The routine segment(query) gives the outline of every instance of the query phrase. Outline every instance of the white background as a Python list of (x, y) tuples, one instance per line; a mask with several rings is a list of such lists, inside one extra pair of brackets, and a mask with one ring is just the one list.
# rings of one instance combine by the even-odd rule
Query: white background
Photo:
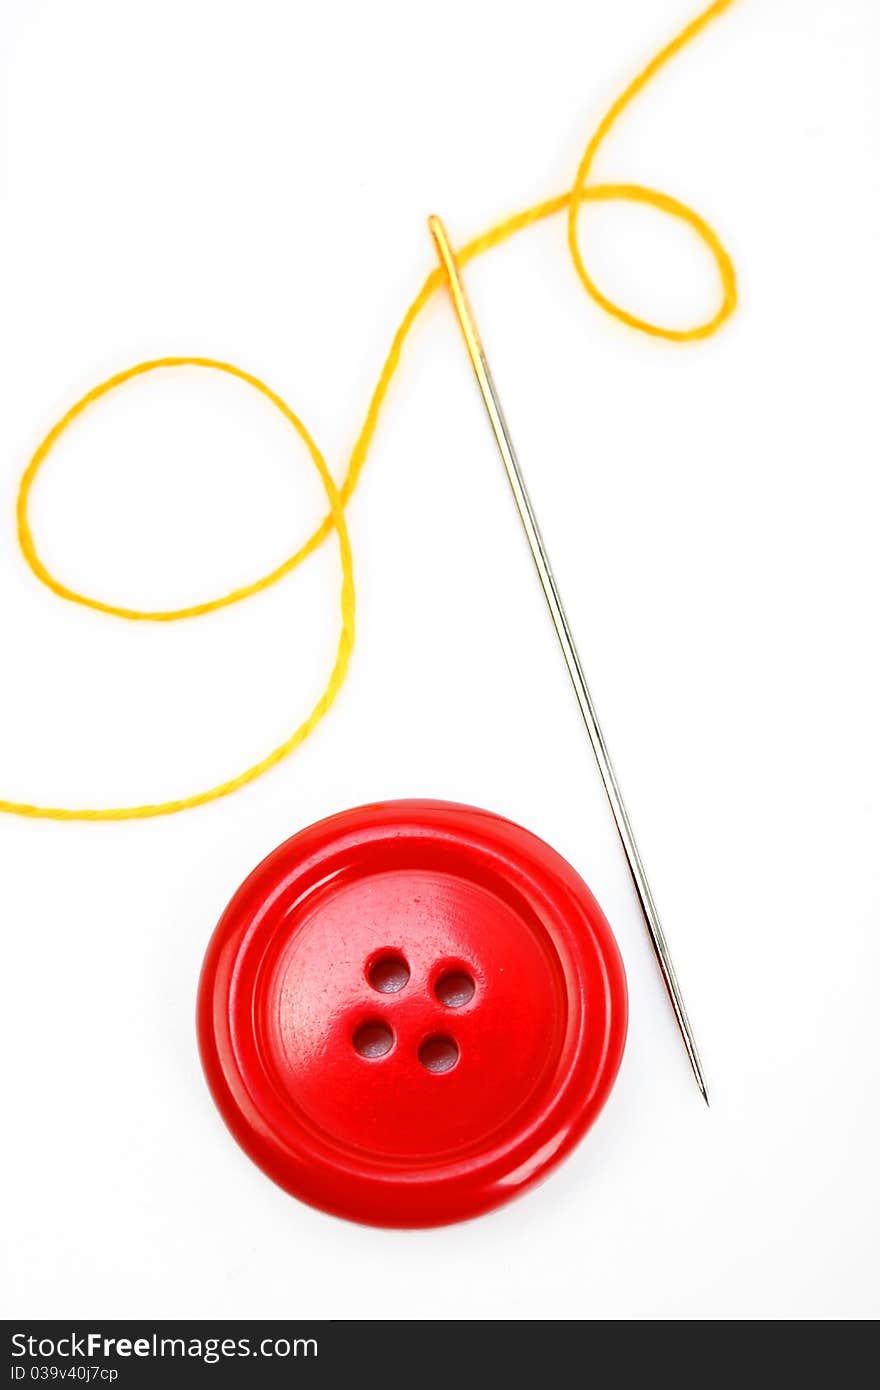
[[(681, 349), (613, 323), (582, 295), (566, 253), (562, 218), (528, 232), (472, 269), (470, 287), (646, 859), (703, 1051), (713, 1102), (707, 1113), (691, 1080), (448, 303), (438, 296), (411, 339), (350, 515), (358, 588), (358, 640), (349, 679), (329, 718), (293, 760), (227, 802), (165, 821), (105, 827), (2, 820), (5, 1312), (16, 1316), (834, 1317), (876, 1315), (880, 937), (877, 378), (878, 94), (873, 68), (880, 18), (872, 0), (742, 0), (642, 97), (600, 156), (595, 177), (648, 183), (693, 203), (719, 230), (737, 264), (742, 306), (718, 338)], [(226, 357), (264, 376), (300, 411), (340, 476), (394, 326), (434, 258), (423, 219), (436, 208), (459, 240), (571, 182), (586, 138), (620, 87), (695, 10), (694, 0), (510, 3), (301, 0), (5, 0), (2, 12), (3, 159), (0, 462), (0, 796), (71, 804), (130, 802), (188, 793), (237, 771), (283, 738), (319, 692), (336, 642), (338, 563), (330, 545), (278, 588), (227, 613), (170, 627), (118, 623), (59, 602), (35, 582), (15, 550), (14, 505), (19, 473), (50, 423), (89, 386), (138, 359), (173, 351)], [(298, 1204), (266, 1180), (228, 1137), (201, 1079), (192, 1013), (201, 957), (219, 912), (243, 876), (279, 840), (320, 816), (367, 799), (442, 796), (494, 808), (542, 834), (583, 872), (614, 925), (629, 975), (632, 1026), (621, 1075), (603, 1116), (574, 1156), (539, 1189), (484, 1220), (435, 1232), (395, 1233), (344, 1224)], [(321, 515), (321, 495), (302, 447), (244, 386), (190, 372), (142, 381), (106, 402), (62, 442), (34, 493), (33, 524), (47, 561), (69, 582), (123, 603), (172, 605), (208, 597), (281, 561)], [(601, 283), (635, 309), (679, 324), (707, 314), (716, 294), (712, 267), (687, 232), (644, 210), (610, 206), (584, 215), (581, 244)]]

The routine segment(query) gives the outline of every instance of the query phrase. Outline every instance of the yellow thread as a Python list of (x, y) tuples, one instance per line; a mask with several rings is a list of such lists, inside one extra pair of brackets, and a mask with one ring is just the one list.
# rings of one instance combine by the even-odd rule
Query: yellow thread
[[(341, 486), (337, 488), (324, 458), (302, 421), (276, 393), (257, 377), (231, 364), (209, 358), (173, 356), (143, 362), (119, 373), (92, 389), (54, 425), (35, 453), (21, 479), (17, 505), (18, 539), (24, 558), (38, 579), (62, 599), (120, 618), (139, 621), (170, 622), (203, 615), (236, 603), (273, 585), (299, 565), (335, 529), (342, 568), (341, 629), (335, 661), (323, 693), (308, 716), (281, 745), (237, 775), (197, 794), (158, 803), (115, 808), (71, 809), (0, 800), (0, 811), (35, 818), (93, 821), (138, 819), (170, 814), (214, 801), (253, 781), (292, 752), (308, 737), (335, 699), (344, 680), (354, 640), (355, 599), (351, 550), (344, 512), (363, 468), (385, 399), (412, 326), (436, 290), (445, 282), (439, 267), (430, 273), (400, 322), (376, 384)], [(260, 578), (212, 600), (173, 610), (136, 610), (81, 594), (58, 581), (40, 560), (28, 520), (29, 497), (37, 473), (60, 436), (88, 408), (123, 383), (153, 371), (182, 366), (216, 370), (240, 379), (261, 394), (283, 414), (307, 447), (327, 495), (329, 512), (307, 541), (283, 563)], [(676, 342), (696, 340), (714, 334), (736, 306), (736, 283), (733, 263), (716, 233), (693, 209), (662, 192), (636, 184), (586, 184), (597, 150), (627, 107), (659, 70), (735, 0), (716, 0), (651, 60), (613, 103), (588, 143), (571, 190), (514, 214), (465, 245), (458, 254), (463, 265), (539, 221), (566, 211), (568, 216), (568, 245), (575, 267), (587, 293), (605, 311), (636, 330)], [(704, 243), (716, 261), (722, 293), (719, 307), (709, 320), (686, 329), (670, 328), (639, 318), (606, 297), (589, 276), (577, 242), (577, 220), (582, 203), (620, 200), (645, 204), (685, 222)]]

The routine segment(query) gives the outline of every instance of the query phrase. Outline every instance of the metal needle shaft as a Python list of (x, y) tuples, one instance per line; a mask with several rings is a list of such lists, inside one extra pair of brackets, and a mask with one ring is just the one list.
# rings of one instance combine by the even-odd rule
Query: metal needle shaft
[(440, 219), (432, 215), (428, 224), (449, 281), (450, 291), (480, 389), (580, 709), (605, 788), (650, 938), (698, 1086), (708, 1105), (708, 1094), (697, 1047), (657, 910), (595, 708), (579, 658), (564, 607), (510, 435), (454, 253)]

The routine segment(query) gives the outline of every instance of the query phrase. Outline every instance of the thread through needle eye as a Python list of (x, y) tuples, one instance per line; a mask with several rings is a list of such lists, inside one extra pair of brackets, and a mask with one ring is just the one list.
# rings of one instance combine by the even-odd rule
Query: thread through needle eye
[(452, 246), (440, 218), (432, 215), (427, 222), (441, 262), (447, 274), (451, 295), (475, 374), (563, 655), (616, 825), (642, 913), (697, 1084), (708, 1106), (708, 1093), (699, 1054), (658, 913), (580, 659), (497, 392)]

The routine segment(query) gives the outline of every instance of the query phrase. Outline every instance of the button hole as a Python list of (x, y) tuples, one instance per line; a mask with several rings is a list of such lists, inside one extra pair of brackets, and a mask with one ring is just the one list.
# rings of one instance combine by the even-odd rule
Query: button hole
[(355, 1050), (363, 1057), (367, 1059), (377, 1059), (386, 1055), (392, 1048), (394, 1041), (393, 1031), (384, 1022), (372, 1020), (361, 1025), (356, 1030), (352, 1039)]
[(381, 993), (396, 993), (403, 989), (410, 979), (410, 970), (407, 962), (401, 954), (394, 952), (384, 951), (368, 963), (366, 972), (368, 981), (375, 990)]
[(420, 1046), (418, 1055), (421, 1065), (430, 1072), (437, 1074), (448, 1072), (455, 1066), (459, 1059), (460, 1054), (458, 1046), (454, 1039), (445, 1035), (435, 1035), (426, 1039)]
[(471, 975), (463, 969), (455, 968), (444, 972), (437, 980), (434, 986), (434, 992), (438, 1000), (448, 1008), (459, 1008), (470, 1002), (475, 992), (475, 983)]

